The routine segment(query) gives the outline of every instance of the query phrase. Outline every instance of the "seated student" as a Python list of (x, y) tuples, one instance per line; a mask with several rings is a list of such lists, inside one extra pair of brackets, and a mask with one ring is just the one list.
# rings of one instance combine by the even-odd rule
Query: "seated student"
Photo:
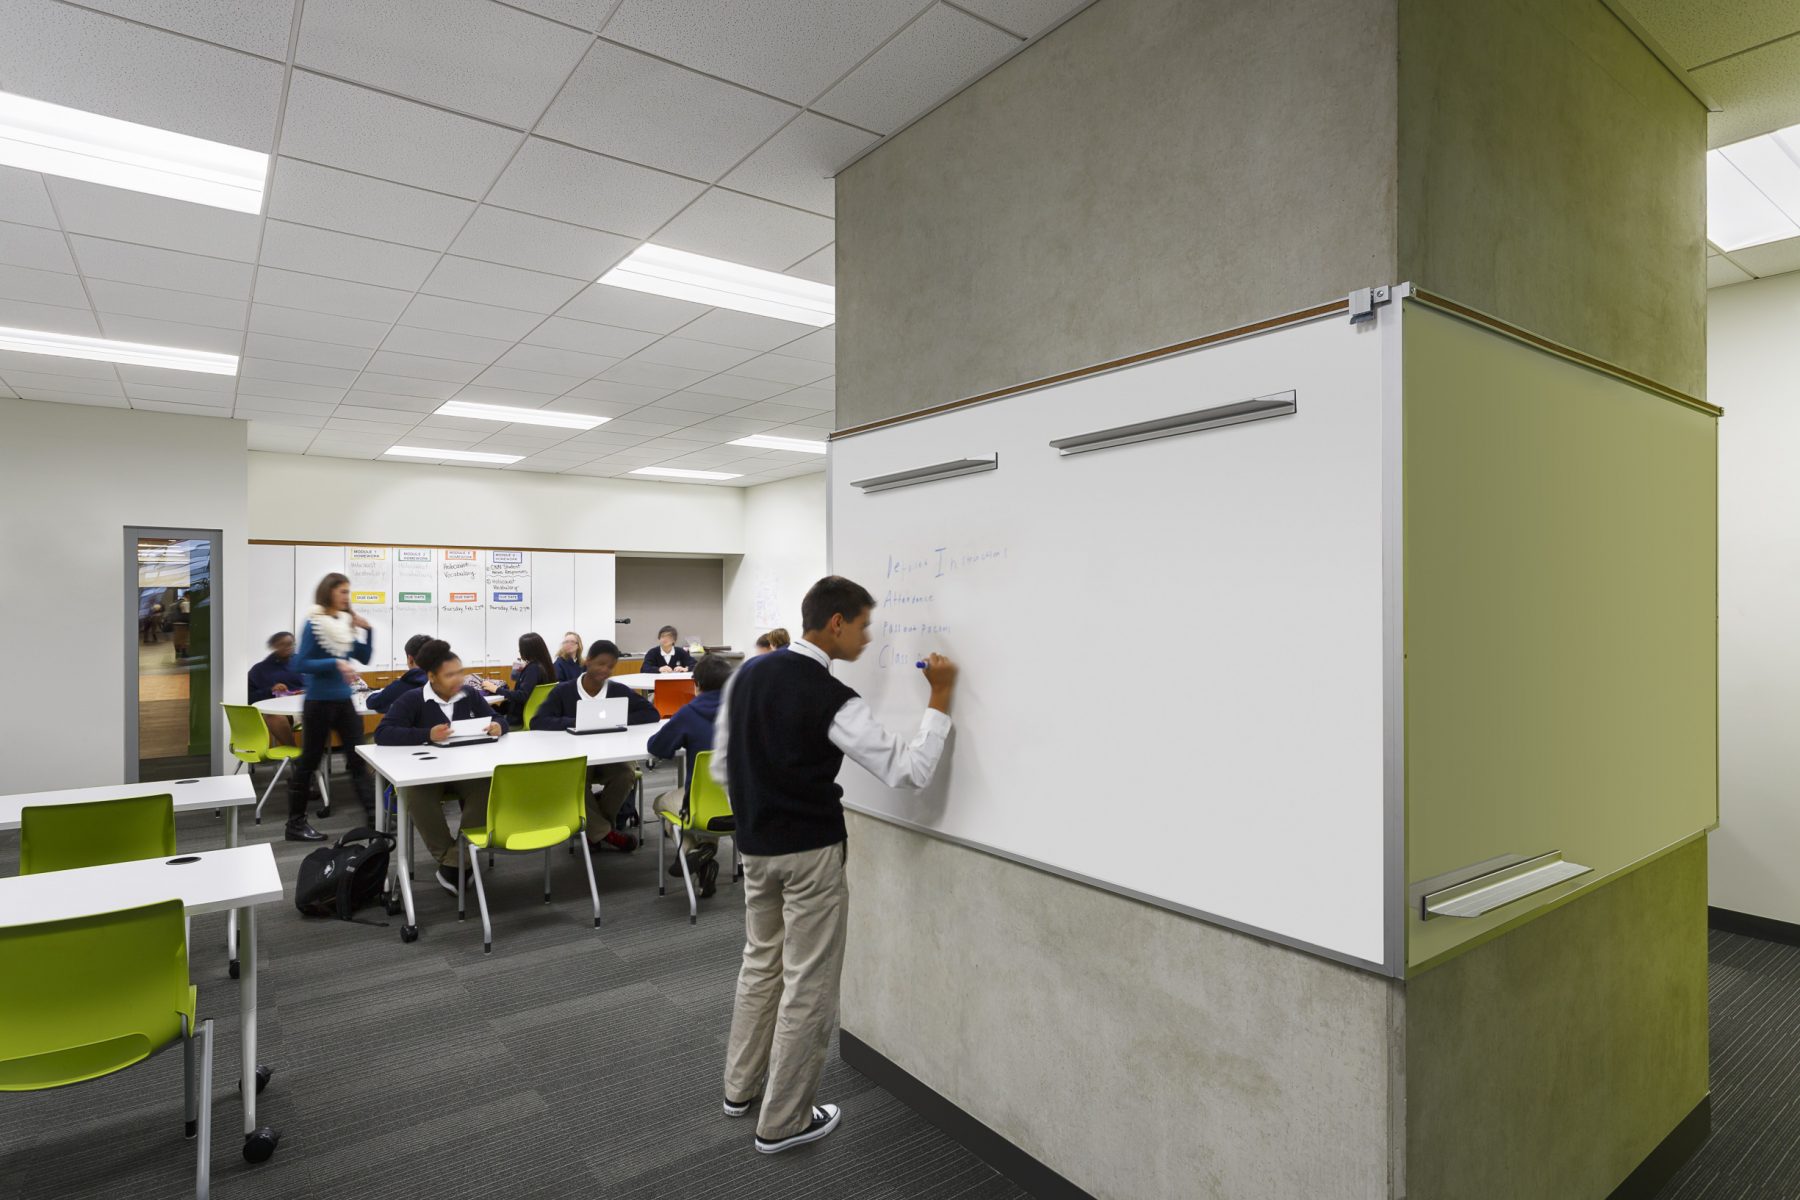
[(659, 630), (657, 646), (646, 653), (641, 670), (650, 674), (693, 670), (694, 659), (686, 648), (677, 646), (678, 632), (673, 626), (666, 625)]
[(434, 639), (424, 634), (414, 634), (404, 645), (407, 667), (403, 674), (377, 692), (370, 693), (364, 702), (369, 712), (386, 713), (402, 693), (409, 690), (416, 691), (424, 685), (428, 675), (417, 663), (416, 656), (420, 648)]
[(502, 694), (507, 696), (508, 711), (523, 714), (526, 704), (536, 687), (546, 684), (554, 684), (558, 682), (555, 666), (543, 638), (535, 632), (528, 632), (518, 638), (518, 651), (522, 665), (511, 686), (500, 688)]
[[(724, 687), (732, 672), (732, 665), (715, 653), (701, 658), (694, 671), (696, 697), (678, 710), (649, 740), (647, 747), (650, 754), (659, 759), (671, 759), (685, 750), (689, 774), (687, 785), (680, 791), (671, 790), (658, 796), (653, 806), (654, 811), (675, 814), (685, 810), (691, 786), (691, 774), (696, 755), (713, 749), (715, 720)], [(714, 895), (718, 870), (716, 841), (708, 839), (687, 852), (689, 871), (700, 881), (702, 898)], [(670, 867), (670, 874), (680, 875), (680, 864)]]
[[(427, 639), (412, 656), (427, 678), (423, 686), (401, 692), (374, 732), (377, 745), (400, 746), (426, 745), (444, 741), (451, 732), (450, 721), (487, 717), (489, 736), (501, 737), (508, 728), (479, 692), (466, 687), (461, 660), (443, 640)], [(450, 835), (443, 811), (446, 789), (455, 791), (462, 804), (461, 824), (483, 825), (491, 780), (482, 778), (450, 784), (407, 788), (402, 791), (408, 814), (437, 864), (437, 882), (451, 893), (456, 892), (456, 840)]]
[(555, 682), (566, 682), (575, 678), (583, 673), (582, 662), (582, 651), (584, 643), (580, 635), (572, 630), (565, 633), (554, 663), (556, 678)]
[(791, 644), (791, 637), (785, 628), (777, 627), (758, 637), (755, 643), (755, 651), (758, 656), (776, 650), (786, 648)]
[[(583, 676), (557, 685), (540, 706), (529, 726), (532, 731), (554, 731), (574, 728), (580, 698), (621, 698), (629, 700), (627, 724), (657, 723), (661, 716), (650, 702), (619, 683), (608, 681), (620, 657), (620, 649), (610, 640), (596, 640), (586, 651)], [(588, 850), (593, 853), (603, 846), (626, 852), (636, 850), (637, 838), (616, 830), (612, 825), (635, 783), (635, 770), (627, 763), (616, 763), (589, 767)], [(597, 798), (591, 793), (594, 785), (603, 788)]]
[[(295, 651), (295, 640), (292, 632), (282, 631), (271, 635), (266, 642), (270, 654), (252, 667), (248, 674), (248, 703), (253, 704), (276, 697), (303, 692), (305, 684), (305, 678), (292, 668), (290, 661)], [(264, 720), (269, 729), (271, 745), (296, 746), (291, 718), (284, 715), (265, 715)]]

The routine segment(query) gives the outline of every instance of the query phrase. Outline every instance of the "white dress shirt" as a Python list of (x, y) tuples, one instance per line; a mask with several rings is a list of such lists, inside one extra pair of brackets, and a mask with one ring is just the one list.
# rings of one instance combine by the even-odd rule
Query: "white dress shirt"
[(423, 687), (424, 699), (427, 704), (435, 704), (441, 709), (445, 723), (453, 723), (455, 719), (454, 714), (454, 707), (457, 700), (462, 694), (460, 689), (447, 700), (439, 696), (429, 682)]
[[(909, 741), (902, 741), (879, 723), (866, 701), (855, 695), (838, 710), (828, 732), (829, 741), (842, 752), (889, 787), (917, 789), (927, 786), (935, 773), (952, 722), (948, 714), (927, 707), (917, 731)], [(735, 674), (727, 684), (715, 722), (715, 738), (711, 770), (715, 782), (726, 785), (729, 730), (729, 706)], [(803, 638), (794, 641), (788, 649), (812, 659), (829, 671), (830, 659), (821, 649)]]

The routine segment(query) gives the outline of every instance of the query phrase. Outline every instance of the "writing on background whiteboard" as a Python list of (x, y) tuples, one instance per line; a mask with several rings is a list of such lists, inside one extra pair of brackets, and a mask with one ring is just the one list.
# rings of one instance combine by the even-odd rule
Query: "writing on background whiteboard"
[(1006, 566), (1008, 546), (987, 544), (959, 545), (948, 544), (887, 555), (885, 585), (880, 595), (874, 624), (878, 642), (875, 665), (883, 670), (895, 667), (916, 669), (916, 663), (931, 653), (945, 650), (945, 638), (953, 632), (953, 624), (930, 609), (942, 594), (954, 594), (964, 576), (976, 582), (983, 575)]
[(934, 578), (942, 578), (972, 568), (1001, 561), (1007, 557), (1008, 550), (1005, 546), (981, 549), (968, 549), (946, 546), (936, 546), (925, 552), (918, 552), (898, 557), (890, 555), (887, 561), (886, 578), (924, 576)]

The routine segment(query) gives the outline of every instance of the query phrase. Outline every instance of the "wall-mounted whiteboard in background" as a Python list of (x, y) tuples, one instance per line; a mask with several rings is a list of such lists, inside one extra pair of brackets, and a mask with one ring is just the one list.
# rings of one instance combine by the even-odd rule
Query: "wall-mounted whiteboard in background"
[(354, 607), (370, 621), (376, 640), (371, 670), (403, 668), (405, 641), (418, 632), (450, 641), (469, 665), (510, 665), (516, 656), (518, 636), (531, 630), (542, 634), (554, 654), (565, 631), (574, 630), (589, 638), (610, 636), (614, 619), (614, 557), (611, 553), (522, 551), (429, 547), (337, 547), (260, 543), (250, 546), (253, 580), (249, 602), (259, 643), (276, 630), (295, 630), (312, 605), (317, 584), (327, 574), (340, 571), (351, 579)]
[[(849, 762), (840, 777), (850, 807), (1245, 929), (1379, 967), (1384, 961), (1383, 423), (1388, 380), (1383, 348), (1399, 324), (1384, 315), (1379, 327), (1354, 327), (1338, 316), (838, 440), (830, 460), (831, 570), (865, 584), (876, 598), (872, 643), (859, 662), (836, 668), (895, 732), (915, 729), (928, 692), (915, 661), (934, 649), (960, 660), (953, 740), (937, 780), (922, 794), (889, 790)], [(1297, 392), (1296, 414), (1063, 458), (1049, 441), (1291, 390)], [(852, 481), (997, 452), (999, 469), (866, 495)], [(1116, 634), (1096, 649), (1094, 630)]]

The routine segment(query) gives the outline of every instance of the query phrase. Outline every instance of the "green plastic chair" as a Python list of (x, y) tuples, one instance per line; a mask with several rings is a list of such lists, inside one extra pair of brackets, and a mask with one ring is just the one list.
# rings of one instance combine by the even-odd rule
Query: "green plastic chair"
[[(491, 854), (544, 852), (544, 902), (550, 903), (551, 848), (584, 836), (587, 791), (585, 755), (546, 762), (497, 765), (492, 775), (485, 826), (458, 829), (458, 920), (467, 916), (461, 880), (465, 846), (472, 848), (470, 856), (483, 930), (483, 953), (492, 951), (492, 933), (478, 851), (485, 849)], [(590, 854), (580, 855), (586, 866), (596, 929), (601, 925), (601, 908)]]
[(530, 722), (535, 716), (538, 710), (557, 685), (553, 683), (536, 685), (526, 700), (523, 711), (523, 725), (518, 728), (522, 731), (530, 729)]
[(229, 725), (231, 754), (240, 761), (240, 772), (246, 764), (252, 768), (261, 763), (276, 762), (278, 768), (254, 808), (254, 821), (260, 824), (263, 808), (290, 760), (300, 757), (304, 751), (299, 746), (271, 746), (268, 729), (261, 712), (251, 705), (222, 704)]
[(27, 875), (175, 855), (176, 845), (172, 795), (165, 794), (80, 803), (28, 806), (21, 810), (20, 875)]
[(211, 1128), (212, 1021), (197, 1025), (197, 992), (190, 981), (184, 908), (178, 899), (110, 913), (0, 928), (0, 1092), (40, 1091), (90, 1081), (121, 1071), (178, 1042), (183, 1046), (186, 1136), (198, 1138), (196, 1193), (203, 1200), (208, 1196)]
[(726, 789), (714, 780), (709, 769), (713, 751), (706, 751), (695, 755), (689, 768), (691, 779), (687, 801), (680, 814), (658, 809), (657, 815), (664, 821), (663, 836), (658, 843), (658, 895), (667, 894), (664, 881), (667, 877), (663, 869), (663, 846), (673, 830), (676, 856), (686, 885), (690, 910), (690, 924), (697, 924), (697, 896), (682, 844), (684, 837), (696, 840), (718, 840), (729, 836), (733, 844), (733, 881), (743, 878), (735, 835), (735, 822)]

